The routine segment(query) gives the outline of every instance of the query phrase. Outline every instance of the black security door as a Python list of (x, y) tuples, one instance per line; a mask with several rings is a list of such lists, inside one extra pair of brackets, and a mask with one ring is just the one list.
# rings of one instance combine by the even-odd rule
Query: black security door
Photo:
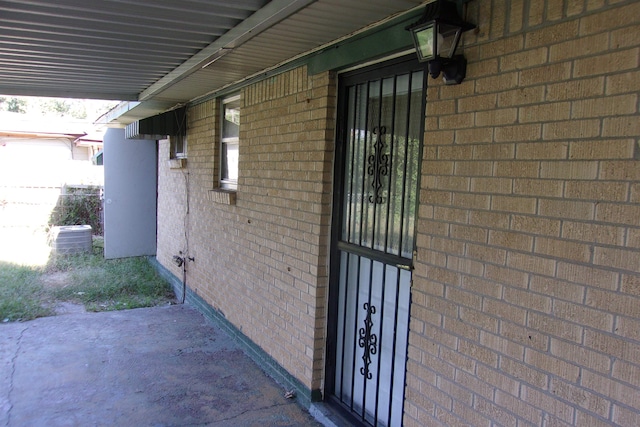
[(402, 421), (414, 245), (414, 237), (425, 104), (425, 73), (415, 59), (343, 75), (339, 87), (339, 127), (337, 140), (330, 299), (327, 395), (362, 421), (377, 426), (400, 426)]

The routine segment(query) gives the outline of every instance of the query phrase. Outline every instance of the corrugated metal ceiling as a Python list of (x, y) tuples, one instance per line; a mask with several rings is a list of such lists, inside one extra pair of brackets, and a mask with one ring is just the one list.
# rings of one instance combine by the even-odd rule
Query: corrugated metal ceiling
[(0, 94), (113, 99), (144, 102), (154, 111), (191, 100), (351, 33), (393, 14), (405, 11), (421, 4), (423, 0), (107, 0), (100, 1), (72, 0), (0, 0)]
[(99, 1), (73, 0), (1, 0), (0, 8), (0, 93), (9, 94), (71, 96), (128, 100), (136, 100), (140, 92), (197, 53), (266, 4), (268, 0), (159, 1), (155, 0)]

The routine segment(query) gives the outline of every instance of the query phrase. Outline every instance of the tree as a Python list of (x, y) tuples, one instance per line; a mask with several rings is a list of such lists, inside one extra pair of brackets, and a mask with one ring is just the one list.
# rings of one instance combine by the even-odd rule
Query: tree
[(25, 114), (27, 111), (27, 101), (23, 99), (14, 97), (8, 98), (4, 97), (0, 97), (0, 110)]
[(51, 98), (42, 103), (42, 112), (47, 112), (60, 117), (68, 116), (71, 110), (71, 106), (69, 102), (64, 99)]
[(117, 101), (92, 100), (82, 99), (49, 98), (39, 97), (16, 97), (0, 96), (0, 111), (7, 111), (25, 114), (39, 114), (45, 116), (53, 116), (83, 120), (94, 120), (117, 104)]

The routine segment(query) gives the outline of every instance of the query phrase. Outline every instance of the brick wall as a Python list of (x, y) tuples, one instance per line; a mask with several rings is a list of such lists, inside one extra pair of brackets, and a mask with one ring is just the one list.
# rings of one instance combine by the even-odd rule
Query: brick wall
[(196, 259), (188, 264), (187, 284), (311, 391), (321, 388), (324, 350), (325, 304), (328, 270), (327, 266), (335, 101), (335, 85), (329, 73), (308, 77), (305, 68), (298, 68), (247, 87), (242, 92), (239, 177), (235, 206), (219, 202), (225, 198), (214, 191), (218, 178), (218, 107), (214, 99), (188, 109), (188, 156), (186, 169), (170, 169), (166, 160), (169, 156), (167, 140), (160, 143), (160, 157), (158, 215), (158, 260), (180, 278), (183, 272), (172, 264), (171, 256), (181, 250)]
[(405, 416), (405, 425), (556, 425), (561, 426), (640, 425), (640, 163), (638, 159), (640, 117), (638, 113), (640, 30), (640, 2), (632, 1), (478, 0), (468, 3), (467, 19), (478, 24), (478, 34), (466, 33), (464, 54), (470, 60), (466, 80), (459, 86), (447, 87), (429, 78), (418, 244), (418, 259), (414, 281)]
[[(467, 79), (460, 86), (446, 86), (429, 78), (418, 229), (418, 258), (414, 276), (404, 425), (518, 425), (559, 426), (640, 425), (640, 178), (638, 94), (640, 90), (640, 1), (476, 0), (467, 4), (467, 20), (478, 24), (478, 33), (466, 33), (464, 52), (469, 61)], [(218, 172), (218, 107), (214, 99), (188, 108), (188, 158), (186, 168), (170, 169), (168, 140), (160, 143), (158, 213), (158, 260), (180, 278), (183, 272), (170, 261), (180, 250), (196, 259), (188, 264), (187, 285), (311, 390), (322, 389), (335, 103), (335, 81), (329, 73), (307, 76), (304, 66), (243, 88), (240, 142), (240, 174), (236, 204), (226, 204), (216, 188)]]

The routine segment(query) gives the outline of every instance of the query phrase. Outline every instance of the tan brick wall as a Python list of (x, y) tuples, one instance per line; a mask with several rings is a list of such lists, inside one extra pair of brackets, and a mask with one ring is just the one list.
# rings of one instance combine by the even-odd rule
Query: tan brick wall
[[(467, 4), (467, 18), (479, 26), (478, 34), (466, 33), (464, 52), (469, 61), (467, 78), (460, 86), (446, 86), (429, 78), (425, 140), (418, 226), (418, 256), (414, 278), (404, 425), (563, 425), (640, 425), (640, 195), (639, 126), (640, 1), (478, 0)], [(243, 88), (239, 181), (236, 205), (225, 205), (212, 193), (218, 179), (218, 108), (215, 99), (189, 108), (188, 157), (186, 169), (169, 169), (168, 140), (160, 143), (158, 213), (158, 260), (178, 277), (183, 274), (170, 260), (180, 250), (197, 259), (188, 265), (187, 284), (311, 390), (322, 389), (336, 83), (330, 74), (308, 76), (303, 66)]]
[(640, 163), (637, 159), (640, 130), (639, 100), (640, 80), (640, 1), (531, 1), (477, 0), (467, 4), (467, 19), (478, 24), (478, 34), (466, 33), (464, 53), (469, 61), (466, 80), (459, 86), (446, 86), (429, 78), (422, 185), (418, 227), (418, 259), (414, 281), (405, 416), (406, 426), (431, 425), (551, 425), (565, 426), (640, 425)]
[(183, 273), (171, 263), (171, 256), (181, 250), (196, 258), (189, 264), (186, 284), (311, 390), (321, 389), (324, 365), (325, 305), (328, 271), (328, 246), (335, 101), (335, 83), (329, 73), (309, 77), (305, 68), (297, 68), (242, 89), (239, 176), (236, 205), (228, 205), (216, 202), (212, 192), (218, 179), (218, 108), (215, 99), (188, 109), (188, 156), (186, 169), (168, 169), (168, 142), (160, 144), (158, 260), (179, 278)]

